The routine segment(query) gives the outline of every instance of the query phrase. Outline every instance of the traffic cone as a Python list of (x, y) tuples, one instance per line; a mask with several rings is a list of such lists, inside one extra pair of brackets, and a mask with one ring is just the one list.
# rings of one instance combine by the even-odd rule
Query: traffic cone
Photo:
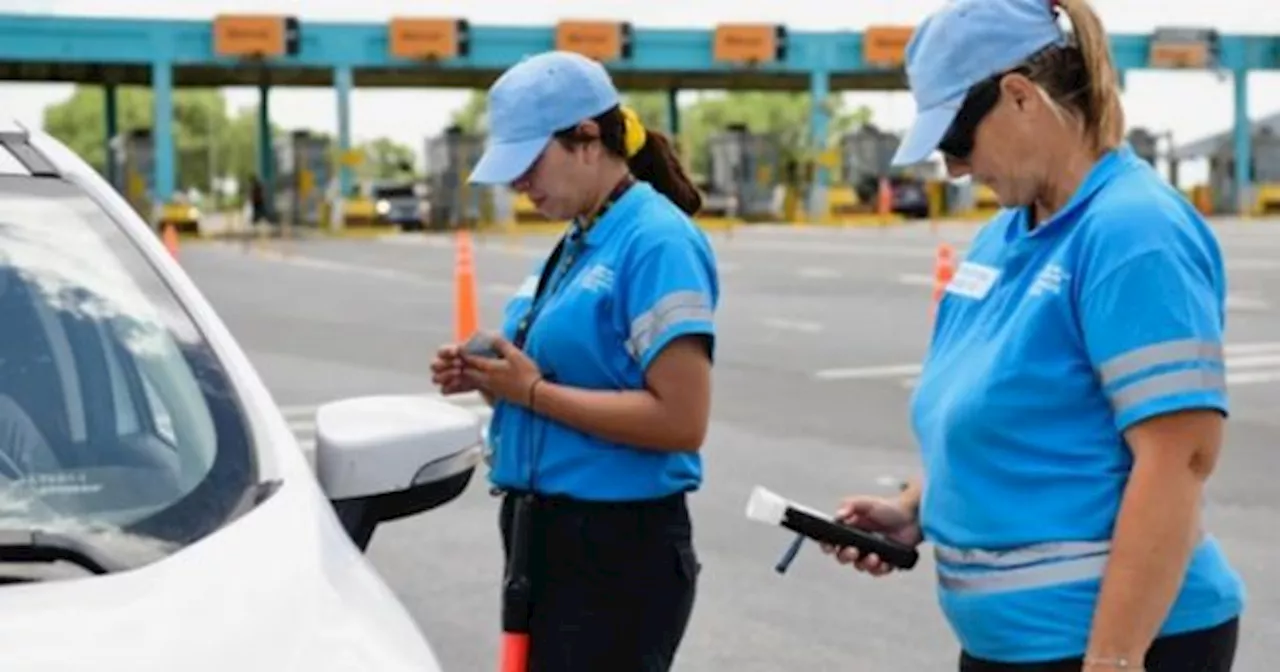
[(936, 254), (934, 270), (934, 282), (932, 304), (935, 312), (947, 286), (953, 278), (955, 269), (954, 250), (947, 242), (939, 243)]
[(889, 179), (885, 177), (881, 177), (878, 182), (877, 197), (877, 214), (882, 217), (886, 217), (892, 214), (893, 191)]
[(170, 222), (165, 222), (162, 226), (162, 241), (167, 250), (174, 259), (177, 259), (179, 255), (179, 241), (174, 224)]
[(458, 231), (456, 238), (455, 279), (455, 342), (463, 343), (477, 331), (479, 322), (477, 292), (472, 241), (469, 232), (464, 229)]

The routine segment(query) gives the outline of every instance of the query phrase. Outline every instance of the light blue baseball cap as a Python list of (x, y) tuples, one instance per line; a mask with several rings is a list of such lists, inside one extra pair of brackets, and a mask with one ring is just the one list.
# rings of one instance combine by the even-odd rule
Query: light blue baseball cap
[(487, 101), (488, 135), (485, 149), (469, 178), (469, 182), (481, 184), (508, 184), (526, 172), (558, 131), (571, 127), (620, 104), (620, 95), (605, 68), (597, 61), (572, 52), (549, 51), (526, 58), (504, 72), (489, 89)]
[(927, 17), (915, 30), (906, 48), (906, 71), (910, 89), (917, 106), (917, 115), (892, 160), (894, 166), (910, 165), (925, 161), (942, 141), (958, 113), (970, 88), (987, 78), (1018, 66), (1031, 56), (1049, 46), (1066, 43), (1066, 35), (1058, 24), (1050, 0), (950, 0), (943, 7)]

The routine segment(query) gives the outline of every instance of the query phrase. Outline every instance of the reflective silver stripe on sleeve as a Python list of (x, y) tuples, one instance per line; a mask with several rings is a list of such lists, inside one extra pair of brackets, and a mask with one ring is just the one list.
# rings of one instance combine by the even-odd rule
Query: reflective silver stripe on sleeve
[(948, 571), (939, 565), (937, 573), (939, 582), (945, 589), (961, 593), (981, 593), (1033, 589), (1066, 583), (1101, 578), (1104, 574), (1109, 555), (1104, 554), (1076, 558), (1065, 561), (978, 573), (960, 573)]
[(630, 337), (627, 342), (627, 349), (633, 358), (640, 360), (661, 334), (673, 325), (685, 321), (709, 321), (713, 319), (713, 312), (705, 293), (696, 291), (678, 291), (667, 295), (660, 300), (650, 309), (633, 320), (630, 329)]
[(1184, 339), (1151, 345), (1114, 357), (1101, 365), (1099, 372), (1103, 386), (1113, 383), (1117, 380), (1149, 368), (1165, 365), (1196, 362), (1203, 362), (1219, 365), (1223, 362), (1223, 346), (1219, 343), (1204, 341), (1196, 339)]
[(1113, 408), (1116, 414), (1121, 414), (1136, 406), (1156, 398), (1182, 393), (1208, 391), (1225, 392), (1226, 383), (1225, 375), (1221, 370), (1191, 369), (1179, 370), (1153, 376), (1126, 386), (1112, 393), (1111, 398)]
[(961, 549), (944, 546), (935, 546), (935, 557), (940, 563), (963, 566), (974, 566), (993, 569), (1014, 567), (1047, 561), (1068, 559), (1108, 552), (1110, 548), (1110, 541), (1072, 541), (1039, 544), (1007, 550), (995, 551), (976, 549)]

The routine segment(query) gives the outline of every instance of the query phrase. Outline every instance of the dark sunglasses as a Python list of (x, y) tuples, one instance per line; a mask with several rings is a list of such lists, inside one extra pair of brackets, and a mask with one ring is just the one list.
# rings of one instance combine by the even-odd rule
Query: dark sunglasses
[(1019, 71), (1013, 70), (998, 73), (974, 85), (969, 91), (958, 113), (937, 148), (945, 154), (959, 160), (967, 160), (973, 151), (974, 139), (977, 127), (994, 108), (1000, 98), (1000, 81), (1007, 75)]

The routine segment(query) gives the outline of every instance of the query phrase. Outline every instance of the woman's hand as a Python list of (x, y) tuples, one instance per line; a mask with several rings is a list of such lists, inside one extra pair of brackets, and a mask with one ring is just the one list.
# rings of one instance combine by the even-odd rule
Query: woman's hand
[(478, 387), (464, 375), (464, 362), (458, 345), (445, 345), (438, 349), (436, 356), (431, 365), (432, 375), (432, 381), (440, 390), (442, 394), (447, 396), (475, 391)]
[(494, 335), (494, 346), (499, 354), (498, 358), (484, 357), (462, 354), (464, 379), (482, 391), (497, 398), (526, 407), (532, 404), (533, 385), (543, 377), (534, 361), (511, 343), (500, 336)]
[[(898, 500), (871, 496), (856, 496), (847, 498), (842, 502), (835, 515), (837, 521), (862, 529), (883, 534), (890, 539), (914, 548), (922, 542), (923, 535), (914, 512)], [(853, 548), (839, 548), (822, 543), (822, 551), (829, 555), (834, 554), (841, 564), (852, 565), (859, 570), (875, 576), (883, 576), (893, 571), (893, 567), (873, 553), (861, 558), (859, 551)]]

